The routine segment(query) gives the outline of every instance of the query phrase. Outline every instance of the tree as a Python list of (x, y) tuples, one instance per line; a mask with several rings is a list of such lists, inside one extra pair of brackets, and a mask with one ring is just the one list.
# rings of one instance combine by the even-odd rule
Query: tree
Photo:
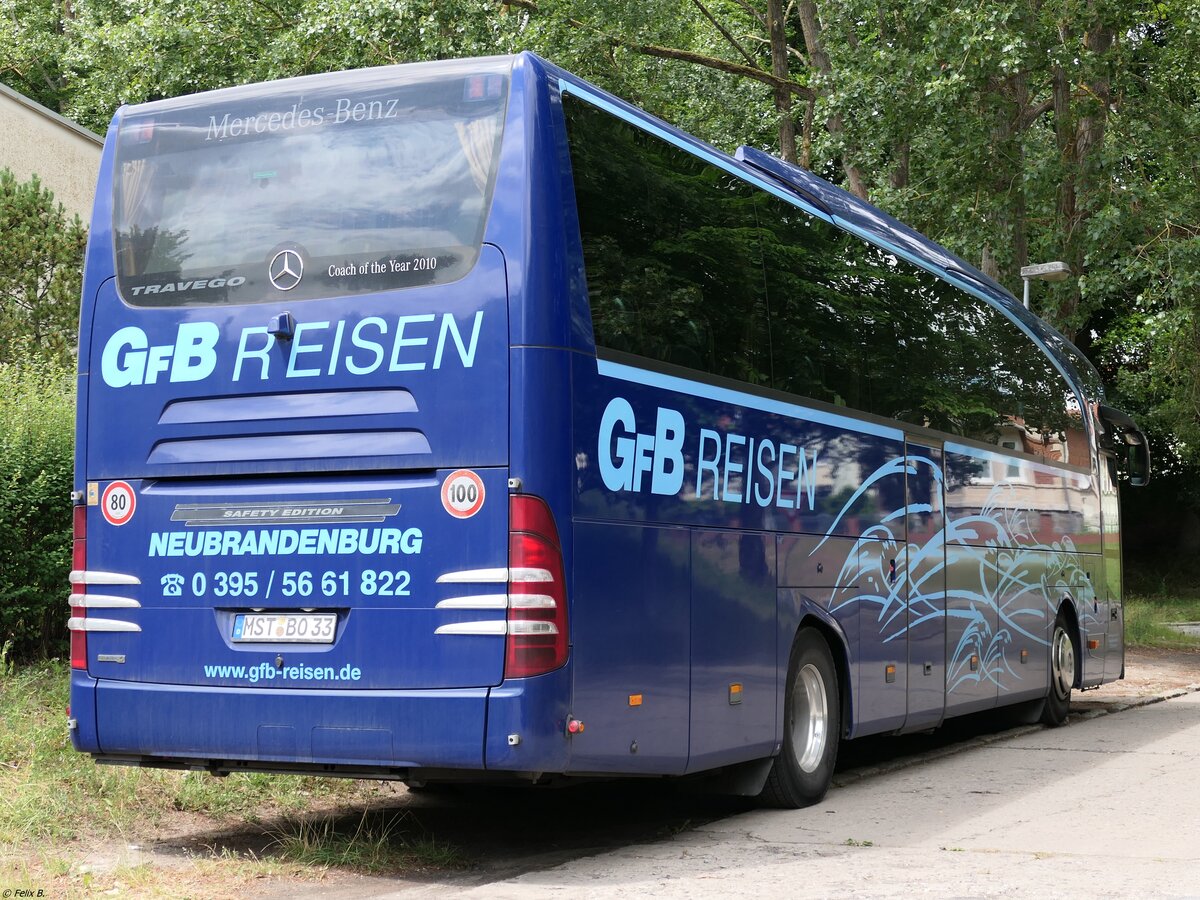
[(246, 83), (331, 71), (425, 60), (514, 52), (518, 17), (501, 15), (503, 8), (494, 0), (448, 0), (438, 3), (409, 0), (241, 0), (213, 5), (156, 0), (135, 4), (114, 0), (102, 0), (82, 6), (68, 27), (68, 40), (59, 62), (70, 85), (65, 109), (81, 123), (102, 132), (120, 104), (137, 103)]
[(61, 203), (56, 203), (52, 192), (43, 187), (36, 176), (25, 182), (18, 182), (10, 169), (0, 169), (0, 350), (0, 363), (6, 363), (22, 353), (64, 361), (69, 360), (76, 341), (86, 232), (77, 215), (68, 219)]
[(0, 81), (49, 108), (62, 112), (66, 102), (68, 83), (61, 68), (69, 43), (66, 32), (74, 15), (71, 0), (0, 0)]

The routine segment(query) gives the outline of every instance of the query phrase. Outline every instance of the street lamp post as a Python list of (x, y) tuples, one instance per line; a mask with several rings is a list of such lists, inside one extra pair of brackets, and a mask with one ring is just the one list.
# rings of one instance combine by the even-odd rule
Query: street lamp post
[(1023, 301), (1026, 309), (1030, 308), (1030, 281), (1034, 279), (1056, 282), (1065, 280), (1071, 276), (1071, 269), (1067, 263), (1059, 261), (1021, 267), (1020, 274), (1023, 280)]

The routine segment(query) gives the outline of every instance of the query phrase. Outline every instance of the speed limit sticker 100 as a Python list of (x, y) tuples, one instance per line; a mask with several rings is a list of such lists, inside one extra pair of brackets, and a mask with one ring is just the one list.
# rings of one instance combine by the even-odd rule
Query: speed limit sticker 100
[(136, 505), (136, 496), (131, 486), (126, 481), (115, 481), (108, 485), (104, 491), (101, 500), (101, 509), (106, 521), (115, 526), (120, 526), (129, 522), (133, 516)]
[(451, 516), (464, 519), (474, 516), (484, 505), (485, 491), (482, 480), (478, 474), (470, 470), (457, 470), (449, 475), (443, 483), (440, 496), (444, 507)]

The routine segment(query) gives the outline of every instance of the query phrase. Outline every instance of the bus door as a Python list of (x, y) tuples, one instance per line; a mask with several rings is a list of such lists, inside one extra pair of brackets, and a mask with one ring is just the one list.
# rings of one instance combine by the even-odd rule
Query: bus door
[(944, 534), (943, 453), (941, 441), (909, 436), (906, 441), (907, 558), (905, 567), (907, 587), (908, 682), (906, 730), (918, 730), (941, 724), (945, 706), (946, 604), (946, 564)]

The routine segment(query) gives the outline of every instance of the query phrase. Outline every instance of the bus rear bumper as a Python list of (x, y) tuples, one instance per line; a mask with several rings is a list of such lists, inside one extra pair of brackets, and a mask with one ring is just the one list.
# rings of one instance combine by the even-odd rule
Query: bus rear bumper
[(505, 682), (502, 686), (446, 690), (280, 690), (267, 687), (216, 687), (126, 682), (93, 678), (83, 671), (72, 672), (71, 708), (73, 747), (105, 763), (205, 770), (220, 774), (241, 770), (290, 772), (380, 778), (437, 778), (435, 771), (516, 773), (565, 773), (568, 766), (569, 666), (545, 675)]
[[(429, 768), (482, 769), (487, 688), (407, 691), (290, 690), (169, 685), (96, 680), (94, 691), (94, 738), (81, 732), (75, 746), (112, 762), (161, 765), (175, 759), (197, 768), (212, 768), (218, 763), (241, 761), (258, 764), (233, 768), (296, 770), (312, 765), (346, 767), (356, 770)], [(86, 694), (78, 680), (73, 688), (73, 705)]]

